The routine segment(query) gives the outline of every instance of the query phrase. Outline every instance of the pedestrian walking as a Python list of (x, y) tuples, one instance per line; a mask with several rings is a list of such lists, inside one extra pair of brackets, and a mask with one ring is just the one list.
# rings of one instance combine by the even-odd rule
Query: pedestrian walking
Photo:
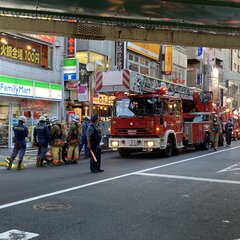
[(72, 122), (69, 129), (67, 136), (68, 149), (67, 156), (67, 163), (78, 163), (79, 156), (78, 147), (79, 141), (79, 137), (80, 129), (79, 131), (80, 125), (80, 120), (79, 116), (75, 115), (72, 120)]
[(88, 158), (89, 154), (89, 151), (87, 145), (87, 130), (90, 123), (89, 122), (90, 118), (86, 116), (84, 119), (84, 120), (82, 124), (82, 128), (80, 142), (79, 147), (78, 151), (79, 149), (79, 156), (80, 158), (81, 151), (84, 145), (84, 153), (85, 153), (84, 157), (85, 159)]
[(7, 169), (10, 170), (11, 170), (13, 162), (18, 154), (19, 158), (17, 170), (22, 170), (21, 163), (22, 165), (23, 158), (25, 154), (26, 148), (26, 139), (28, 136), (28, 128), (23, 124), (26, 123), (26, 119), (27, 120), (25, 116), (20, 116), (18, 119), (18, 123), (17, 125), (13, 127), (14, 135), (13, 142), (14, 140), (14, 147), (10, 159), (9, 157), (5, 159), (8, 161), (8, 165)]
[(62, 161), (61, 162), (62, 156), (62, 149), (64, 141), (64, 130), (62, 129), (62, 125), (58, 119), (57, 117), (52, 117), (50, 120), (52, 126), (51, 127), (50, 134), (50, 138), (51, 152), (53, 160), (53, 164), (57, 166), (61, 165)]
[(101, 169), (101, 151), (100, 146), (101, 136), (101, 132), (97, 125), (98, 121), (98, 115), (96, 114), (91, 117), (91, 122), (87, 130), (87, 144), (90, 154), (90, 167), (91, 173), (95, 173), (102, 172), (105, 170)]
[(42, 167), (44, 166), (43, 162), (46, 156), (46, 154), (48, 150), (49, 138), (50, 138), (49, 129), (47, 125), (46, 124), (46, 118), (43, 116), (42, 115), (39, 119), (39, 123), (37, 125), (34, 129), (34, 145), (38, 147), (37, 159), (36, 160), (36, 167)]
[(210, 137), (211, 135), (211, 141), (215, 152), (216, 151), (217, 151), (219, 140), (219, 136), (222, 132), (222, 129), (221, 124), (217, 117), (217, 115), (214, 115), (212, 122), (210, 126), (211, 133)]
[(228, 148), (231, 144), (232, 132), (234, 126), (233, 125), (232, 119), (230, 118), (226, 124), (225, 127), (225, 133), (226, 141), (226, 145)]

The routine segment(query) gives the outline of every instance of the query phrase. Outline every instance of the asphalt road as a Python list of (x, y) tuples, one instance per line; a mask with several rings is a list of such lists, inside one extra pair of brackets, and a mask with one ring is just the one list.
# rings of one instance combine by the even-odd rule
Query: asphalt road
[(81, 161), (76, 165), (64, 165), (60, 167), (53, 166), (42, 168), (29, 167), (22, 171), (0, 169), (0, 240), (18, 239), (67, 240), (126, 240), (198, 240), (240, 240), (240, 234), (240, 142), (233, 142), (231, 149), (223, 147), (217, 152), (209, 151), (184, 151), (171, 158), (165, 158), (152, 154), (147, 153), (133, 155), (128, 158), (120, 158), (116, 152), (102, 154), (102, 168), (106, 170), (102, 173), (93, 174), (89, 173), (89, 163), (86, 159)]

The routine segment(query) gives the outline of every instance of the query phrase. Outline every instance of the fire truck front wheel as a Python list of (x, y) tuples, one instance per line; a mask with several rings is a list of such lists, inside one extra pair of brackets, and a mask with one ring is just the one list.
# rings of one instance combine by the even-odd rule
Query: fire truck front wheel
[(129, 156), (131, 152), (127, 149), (118, 149), (118, 151), (121, 157), (128, 157)]
[(164, 155), (167, 157), (171, 157), (173, 154), (174, 150), (174, 146), (173, 139), (169, 136), (168, 136), (166, 149), (164, 151)]

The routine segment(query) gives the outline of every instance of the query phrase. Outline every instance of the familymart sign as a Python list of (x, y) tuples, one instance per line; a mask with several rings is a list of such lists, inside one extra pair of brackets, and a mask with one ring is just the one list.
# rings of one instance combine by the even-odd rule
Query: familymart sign
[(55, 84), (44, 82), (12, 77), (8, 76), (0, 75), (0, 95), (31, 98), (41, 99), (54, 100), (61, 100), (62, 98), (62, 89), (60, 84)]

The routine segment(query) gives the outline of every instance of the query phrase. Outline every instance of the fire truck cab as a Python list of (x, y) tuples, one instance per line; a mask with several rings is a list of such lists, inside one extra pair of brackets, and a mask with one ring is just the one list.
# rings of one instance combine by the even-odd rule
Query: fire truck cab
[(134, 95), (117, 97), (113, 106), (113, 113), (111, 121), (111, 136), (109, 142), (110, 147), (117, 149), (121, 156), (126, 156), (133, 152), (142, 151), (157, 151), (162, 150), (166, 156), (170, 156), (180, 148), (194, 145), (198, 148), (201, 147), (207, 149), (209, 148), (209, 128), (211, 121), (211, 112), (189, 112), (193, 105), (188, 103), (192, 101), (186, 101), (179, 97), (171, 96), (167, 94), (151, 93), (146, 93), (139, 95)]

